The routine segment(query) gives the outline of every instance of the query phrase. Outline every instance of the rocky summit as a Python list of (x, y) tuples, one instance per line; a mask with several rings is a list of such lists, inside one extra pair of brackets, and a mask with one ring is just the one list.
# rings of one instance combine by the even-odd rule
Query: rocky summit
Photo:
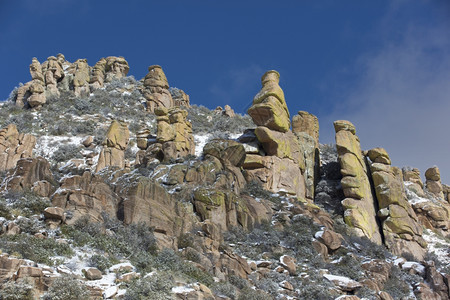
[(0, 105), (0, 299), (362, 299), (450, 299), (450, 186), (442, 184), (439, 167), (432, 166), (424, 172), (412, 167), (395, 167), (384, 147), (363, 150), (355, 126), (348, 120), (334, 121), (336, 145), (321, 144), (319, 140), (319, 119), (309, 112), (300, 111), (291, 118), (277, 71), (271, 69), (261, 76), (261, 84), (246, 115), (237, 114), (229, 105), (212, 110), (193, 104), (187, 93), (171, 85), (160, 65), (148, 66), (148, 74), (140, 80), (128, 75), (130, 67), (124, 57), (108, 56), (91, 65), (86, 59), (76, 59), (72, 64), (61, 53), (41, 63), (34, 57), (30, 65), (31, 80), (12, 91), (10, 98)]

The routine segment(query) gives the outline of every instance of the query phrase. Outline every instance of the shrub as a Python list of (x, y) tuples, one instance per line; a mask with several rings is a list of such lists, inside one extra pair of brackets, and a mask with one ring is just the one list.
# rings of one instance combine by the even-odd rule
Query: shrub
[(49, 199), (45, 197), (40, 197), (28, 190), (24, 191), (9, 191), (5, 196), (6, 200), (5, 200), (8, 205), (8, 210), (13, 211), (17, 215), (28, 217), (37, 214), (41, 214), (44, 210), (46, 208), (51, 206), (51, 203)]
[(380, 259), (384, 259), (391, 258), (392, 254), (382, 245), (375, 244), (366, 237), (360, 237), (353, 235), (348, 236), (344, 237), (347, 244), (357, 249), (360, 255)]
[(80, 152), (80, 148), (78, 145), (70, 144), (62, 144), (53, 154), (51, 158), (57, 162), (62, 162), (67, 161), (73, 158), (81, 158), (83, 157)]
[(238, 300), (269, 300), (273, 299), (272, 297), (262, 291), (254, 290), (250, 288), (246, 288), (242, 290), (239, 295)]
[(410, 288), (408, 284), (403, 280), (402, 279), (402, 273), (403, 273), (397, 266), (393, 266), (391, 269), (391, 273), (387, 281), (384, 286), (384, 290), (388, 293), (395, 299), (401, 299), (404, 297), (406, 298), (410, 293)]
[(236, 300), (236, 290), (234, 286), (227, 282), (221, 282), (213, 285), (213, 291), (216, 295), (229, 297), (230, 298), (234, 300), (235, 298)]
[(76, 279), (67, 275), (63, 275), (55, 280), (49, 288), (48, 292), (43, 296), (43, 300), (82, 300), (89, 299), (90, 295), (87, 288)]
[(114, 264), (109, 256), (105, 255), (101, 255), (95, 254), (91, 256), (88, 261), (88, 265), (91, 267), (94, 267), (103, 272)]
[(131, 283), (124, 297), (125, 300), (129, 300), (152, 299), (157, 300), (172, 299), (171, 292), (172, 285), (173, 279), (169, 274), (165, 273), (159, 273), (139, 279)]
[(24, 280), (20, 280), (15, 282), (12, 281), (5, 283), (0, 291), (0, 299), (5, 300), (31, 300), (35, 299), (33, 293), (33, 287), (28, 281)]
[(0, 217), (2, 217), (9, 220), (10, 219), (12, 218), (11, 211), (10, 213), (10, 208), (7, 206), (6, 201), (5, 199), (1, 198), (0, 199)]
[(69, 245), (63, 243), (59, 243), (52, 238), (42, 239), (27, 235), (28, 234), (21, 234), (17, 235), (5, 236), (7, 235), (0, 236), (0, 249), (5, 252), (10, 253), (17, 253), (23, 258), (32, 260), (39, 263), (43, 263), (49, 265), (53, 265), (53, 260), (49, 257), (56, 256), (65, 256), (69, 257), (73, 255), (73, 252)]
[[(120, 221), (110, 218), (105, 214), (103, 214), (104, 224), (90, 222), (88, 217), (81, 218), (76, 221), (73, 226), (62, 226), (61, 229), (63, 234), (73, 240), (75, 244), (81, 246), (88, 245), (109, 255), (112, 259), (115, 257), (127, 258), (140, 270), (150, 270), (153, 265), (153, 258), (150, 256), (156, 253), (157, 249), (156, 241), (154, 237), (152, 229), (143, 223), (137, 224), (133, 224), (126, 226)], [(104, 234), (107, 229), (110, 234)]]

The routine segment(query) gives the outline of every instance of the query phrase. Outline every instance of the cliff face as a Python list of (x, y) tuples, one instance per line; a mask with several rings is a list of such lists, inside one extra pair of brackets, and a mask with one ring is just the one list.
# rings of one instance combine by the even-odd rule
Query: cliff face
[[(262, 87), (255, 97), (246, 117), (235, 114), (230, 107), (214, 111), (190, 105), (188, 96), (182, 90), (171, 88), (161, 66), (149, 66), (149, 74), (140, 82), (126, 76), (130, 68), (123, 57), (104, 57), (91, 68), (83, 58), (70, 63), (61, 54), (40, 64), (35, 58), (30, 66), (32, 81), (19, 88), (12, 103), (4, 103), (0, 110), (0, 149), (2, 176), (0, 204), (0, 258), (1, 298), (13, 294), (52, 296), (65, 293), (64, 287), (85, 285), (72, 291), (81, 297), (127, 299), (314, 299), (350, 298), (397, 299), (416, 296), (425, 299), (447, 299), (449, 295), (448, 241), (450, 220), (450, 188), (440, 182), (439, 168), (433, 167), (426, 171), (424, 185), (417, 169), (400, 169), (392, 165), (388, 154), (382, 147), (362, 151), (354, 124), (344, 120), (335, 121), (336, 148), (319, 144), (319, 120), (312, 114), (301, 111), (291, 119), (282, 88), (279, 84), (280, 73), (272, 70), (261, 76)], [(34, 116), (29, 123), (23, 122), (30, 113)], [(11, 117), (13, 111), (22, 118)]]

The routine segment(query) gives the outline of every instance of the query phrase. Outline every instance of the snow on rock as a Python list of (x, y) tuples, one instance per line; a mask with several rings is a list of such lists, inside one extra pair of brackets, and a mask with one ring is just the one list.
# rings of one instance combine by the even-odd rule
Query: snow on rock
[(178, 287), (173, 287), (171, 291), (176, 294), (181, 294), (190, 293), (195, 291), (196, 290), (189, 286), (176, 286)]
[(448, 249), (450, 249), (450, 243), (436, 235), (435, 233), (429, 230), (424, 230), (422, 237), (424, 238), (427, 243), (428, 252), (430, 253), (434, 253), (437, 257), (440, 262), (444, 265), (450, 265), (450, 256), (448, 252)]
[(109, 299), (114, 297), (118, 293), (119, 289), (117, 286), (112, 286), (104, 291), (102, 295), (104, 299)]
[(200, 156), (201, 156), (203, 152), (203, 148), (211, 136), (210, 134), (200, 134), (198, 135), (194, 135), (195, 149), (195, 156), (199, 157)]
[(424, 274), (425, 276), (425, 266), (419, 263), (410, 261), (407, 261), (402, 264), (402, 269), (407, 270), (409, 270), (408, 271), (412, 269), (416, 271), (419, 274), (423, 276)]
[(352, 291), (358, 288), (362, 287), (362, 285), (358, 282), (347, 277), (328, 274), (323, 274), (323, 278), (324, 277), (328, 280), (334, 284), (339, 288), (344, 291)]
[(125, 271), (127, 272), (134, 271), (135, 269), (135, 268), (132, 264), (128, 262), (123, 262), (125, 263), (121, 263), (111, 266), (109, 269), (110, 272), (116, 272), (120, 271), (121, 272)]
[(316, 239), (319, 239), (323, 236), (324, 232), (323, 230), (316, 232), (314, 236)]

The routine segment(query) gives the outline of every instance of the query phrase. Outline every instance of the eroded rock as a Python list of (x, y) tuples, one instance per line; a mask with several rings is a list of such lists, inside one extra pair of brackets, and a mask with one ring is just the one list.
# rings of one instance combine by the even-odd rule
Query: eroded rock
[(336, 144), (342, 176), (341, 184), (346, 198), (341, 202), (344, 208), (344, 219), (347, 225), (355, 229), (356, 233), (360, 235), (365, 236), (377, 244), (381, 244), (381, 237), (376, 219), (375, 200), (372, 195), (371, 185), (369, 180), (369, 176), (366, 164), (362, 154), (358, 137), (356, 135), (356, 131), (354, 125), (348, 121), (339, 120), (334, 122), (336, 134)]

